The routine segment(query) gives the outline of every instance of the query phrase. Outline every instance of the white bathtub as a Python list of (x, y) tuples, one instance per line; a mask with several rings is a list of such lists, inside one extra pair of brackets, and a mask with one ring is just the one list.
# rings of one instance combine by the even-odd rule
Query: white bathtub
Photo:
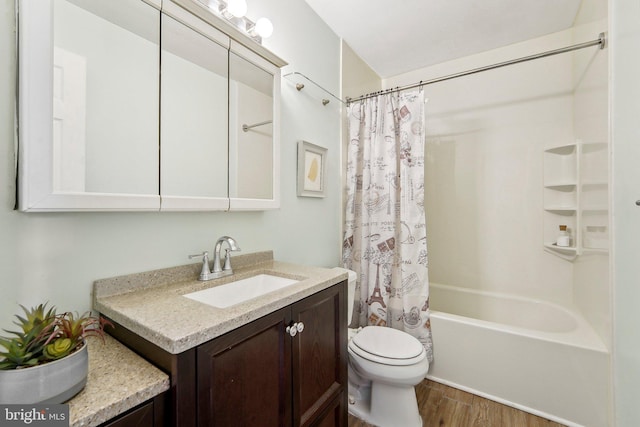
[(430, 287), (431, 322), (434, 346), (434, 360), (427, 378), (459, 388), (570, 426), (609, 426), (609, 354), (601, 340), (581, 316), (562, 307), (544, 302), (432, 283)]

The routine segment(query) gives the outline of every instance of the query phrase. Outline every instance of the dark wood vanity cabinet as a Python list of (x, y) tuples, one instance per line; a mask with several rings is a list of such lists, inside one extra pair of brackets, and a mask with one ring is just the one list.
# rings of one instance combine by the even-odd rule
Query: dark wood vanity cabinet
[(165, 406), (166, 393), (163, 393), (114, 418), (100, 425), (100, 427), (164, 427), (167, 418), (164, 412)]
[[(171, 425), (195, 427), (229, 426), (284, 427), (347, 427), (347, 339), (346, 316), (346, 281), (333, 286), (178, 355), (172, 355), (126, 330), (119, 325), (116, 329), (116, 337), (171, 374)], [(296, 336), (291, 336), (286, 327), (296, 327)]]

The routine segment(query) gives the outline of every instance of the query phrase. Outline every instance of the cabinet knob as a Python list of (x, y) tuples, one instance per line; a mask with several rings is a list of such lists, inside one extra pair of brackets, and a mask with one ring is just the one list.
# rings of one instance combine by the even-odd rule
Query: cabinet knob
[(287, 333), (292, 337), (296, 336), (299, 333), (303, 332), (303, 331), (305, 327), (303, 322), (295, 322), (291, 324), (292, 325), (286, 327), (286, 333)]
[(286, 327), (286, 332), (292, 337), (294, 337), (298, 332), (298, 325), (297, 323), (293, 323), (292, 325)]
[(640, 200), (638, 200), (634, 203), (638, 206), (640, 206)]
[(287, 333), (293, 337), (294, 337), (300, 332), (304, 331), (304, 323), (301, 322), (292, 323), (292, 324), (286, 327), (288, 328), (286, 329)]

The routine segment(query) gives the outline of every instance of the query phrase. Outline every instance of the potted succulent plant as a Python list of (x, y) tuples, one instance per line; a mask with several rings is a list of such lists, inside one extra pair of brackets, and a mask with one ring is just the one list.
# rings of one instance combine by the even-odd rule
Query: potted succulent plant
[(85, 338), (94, 335), (104, 339), (104, 326), (109, 323), (105, 319), (86, 313), (82, 317), (69, 312), (57, 314), (54, 306), (47, 310), (46, 303), (30, 309), (21, 306), (26, 316), (16, 315), (17, 320), (13, 323), (20, 327), (19, 331), (5, 331), (10, 336), (0, 336), (0, 404), (62, 403), (81, 391), (85, 387), (88, 371), (88, 354)]

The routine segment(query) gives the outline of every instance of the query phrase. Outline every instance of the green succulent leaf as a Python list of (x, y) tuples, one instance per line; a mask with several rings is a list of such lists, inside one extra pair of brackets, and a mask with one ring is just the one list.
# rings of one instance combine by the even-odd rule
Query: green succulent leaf
[(55, 307), (51, 307), (47, 312), (46, 307), (47, 303), (41, 304), (36, 307), (29, 309), (21, 305), (20, 306), (26, 315), (26, 319), (18, 315), (14, 316), (19, 320), (13, 324), (19, 325), (25, 334), (33, 330), (37, 330), (40, 331), (45, 328), (51, 323), (55, 321), (56, 314), (55, 311)]
[(50, 360), (54, 360), (59, 359), (66, 356), (71, 352), (74, 347), (72, 340), (68, 338), (58, 338), (51, 343), (45, 346), (43, 354), (46, 358)]

